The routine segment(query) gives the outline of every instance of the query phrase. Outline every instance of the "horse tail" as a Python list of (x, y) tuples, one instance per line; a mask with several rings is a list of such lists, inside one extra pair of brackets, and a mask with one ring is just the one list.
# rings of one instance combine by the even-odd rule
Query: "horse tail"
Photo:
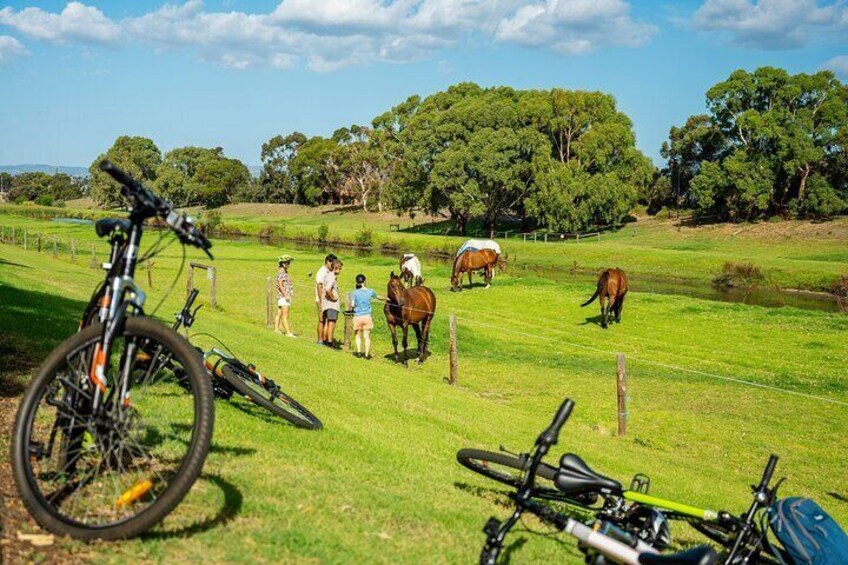
[(609, 277), (609, 271), (605, 271), (600, 277), (597, 283), (597, 287), (595, 292), (589, 300), (581, 305), (582, 308), (590, 304), (599, 296), (606, 284)]
[(592, 303), (599, 295), (602, 287), (600, 283), (597, 287), (595, 292), (588, 301), (582, 304), (581, 303), (581, 307), (584, 307)]

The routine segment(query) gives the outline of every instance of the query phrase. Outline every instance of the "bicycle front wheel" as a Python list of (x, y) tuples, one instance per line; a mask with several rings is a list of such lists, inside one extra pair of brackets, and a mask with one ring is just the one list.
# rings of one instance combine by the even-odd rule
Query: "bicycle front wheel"
[[(509, 454), (466, 448), (457, 452), (457, 461), (465, 467), (481, 475), (504, 484), (517, 488), (521, 485), (530, 461), (527, 457), (517, 457)], [(556, 489), (553, 482), (556, 469), (544, 463), (540, 463), (536, 477), (536, 494), (558, 499), (565, 498), (563, 494)]]
[(286, 420), (295, 426), (304, 429), (317, 430), (322, 428), (322, 422), (307, 409), (291, 397), (279, 390), (270, 391), (261, 384), (256, 377), (229, 363), (225, 363), (221, 368), (221, 374), (226, 381), (243, 396), (252, 402), (268, 410), (274, 414)]
[[(58, 346), (45, 360), (23, 397), (16, 419), (12, 442), (12, 461), (15, 481), (25, 506), (44, 529), (86, 541), (96, 539), (110, 540), (134, 537), (160, 521), (181, 501), (199, 475), (207, 454), (213, 430), (214, 406), (210, 381), (195, 350), (175, 332), (150, 318), (127, 318), (123, 333), (114, 337), (112, 352), (105, 362), (102, 381), (93, 379), (92, 360), (101, 337), (102, 325), (98, 323), (87, 327)], [(173, 373), (183, 371), (186, 391)]]

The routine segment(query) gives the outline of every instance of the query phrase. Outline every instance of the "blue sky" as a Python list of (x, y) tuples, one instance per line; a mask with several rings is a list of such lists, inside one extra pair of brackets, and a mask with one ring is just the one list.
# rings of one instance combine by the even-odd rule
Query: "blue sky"
[(671, 125), (682, 123), (691, 114), (704, 111), (704, 91), (737, 68), (753, 69), (765, 65), (781, 66), (794, 73), (833, 69), (844, 81), (848, 76), (848, 8), (844, 3), (809, 0), (700, 0), (669, 2), (610, 0), (295, 0), (261, 2), (240, 0), (163, 2), (0, 2), (0, 164), (40, 163), (87, 166), (121, 134), (150, 136), (163, 151), (183, 145), (222, 146), (227, 154), (252, 165), (259, 163), (260, 144), (276, 134), (298, 130), (310, 135), (329, 135), (336, 127), (365, 122), (412, 94), (426, 95), (461, 81), (526, 88), (573, 88), (610, 92), (633, 120), (640, 149), (660, 164), (659, 148)]

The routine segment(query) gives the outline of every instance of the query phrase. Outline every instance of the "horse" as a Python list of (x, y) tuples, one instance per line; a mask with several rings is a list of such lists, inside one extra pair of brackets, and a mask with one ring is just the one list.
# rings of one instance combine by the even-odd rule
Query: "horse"
[(421, 286), (424, 282), (422, 275), (422, 270), (420, 261), (414, 254), (408, 253), (401, 256), (399, 264), (400, 272), (400, 276), (407, 288), (411, 288), (413, 286)]
[[(613, 268), (602, 272), (598, 280), (596, 291), (589, 300), (581, 305), (581, 307), (587, 306), (599, 296), (602, 321), (602, 327), (607, 329), (610, 319), (610, 314), (614, 313), (616, 323), (621, 323), (621, 313), (623, 305), (628, 289), (628, 282), (625, 273), (621, 269)], [(607, 301), (606, 308), (604, 303), (606, 298)]]
[(384, 312), (392, 337), (395, 362), (398, 362), (398, 342), (396, 333), (398, 325), (402, 327), (403, 333), (403, 365), (407, 366), (408, 328), (411, 324), (415, 331), (418, 345), (418, 364), (423, 363), (424, 357), (429, 354), (427, 348), (431, 323), (435, 313), (436, 305), (436, 298), (432, 290), (422, 285), (406, 289), (401, 279), (392, 270), (387, 287), (387, 300), (384, 308)]
[(481, 271), (488, 289), (494, 276), (494, 269), (496, 266), (501, 270), (506, 269), (506, 261), (497, 252), (492, 249), (481, 249), (479, 250), (471, 250), (465, 251), (456, 257), (453, 266), (453, 273), (451, 277), (451, 291), (462, 291), (461, 277), (463, 273), (467, 273), (469, 288), (472, 286), (472, 272)]

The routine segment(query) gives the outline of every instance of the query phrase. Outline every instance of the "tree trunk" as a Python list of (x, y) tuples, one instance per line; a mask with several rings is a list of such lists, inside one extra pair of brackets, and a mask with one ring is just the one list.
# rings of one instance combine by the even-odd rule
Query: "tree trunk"
[(811, 165), (808, 163), (803, 166), (801, 170), (802, 175), (800, 181), (798, 195), (798, 200), (800, 204), (803, 201), (806, 187), (807, 180), (811, 172)]

